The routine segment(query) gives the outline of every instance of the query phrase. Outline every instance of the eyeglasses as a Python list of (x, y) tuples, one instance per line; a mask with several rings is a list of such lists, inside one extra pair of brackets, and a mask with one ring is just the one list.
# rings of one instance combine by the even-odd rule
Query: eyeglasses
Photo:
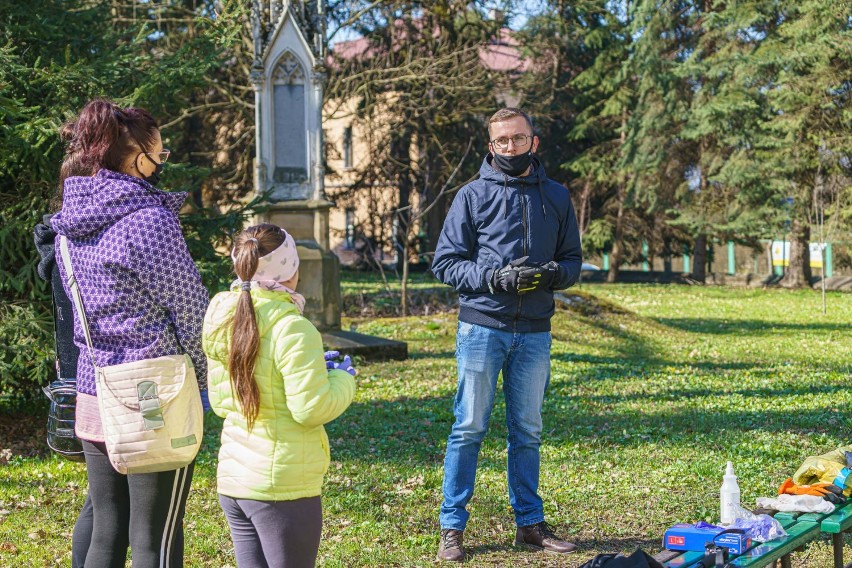
[(171, 151), (167, 149), (162, 150), (164, 151), (156, 152), (142, 152), (150, 158), (152, 156), (156, 156), (160, 164), (166, 163), (170, 155)]
[(493, 140), (491, 142), (498, 150), (508, 150), (510, 140), (516, 148), (524, 148), (528, 143), (532, 136), (523, 134), (517, 134), (510, 137), (500, 137)]

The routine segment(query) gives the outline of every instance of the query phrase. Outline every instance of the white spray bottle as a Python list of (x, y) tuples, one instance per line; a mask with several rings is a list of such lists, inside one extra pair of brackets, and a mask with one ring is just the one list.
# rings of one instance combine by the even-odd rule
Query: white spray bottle
[(728, 461), (722, 484), (720, 491), (721, 509), (721, 518), (720, 520), (722, 525), (731, 525), (736, 519), (736, 510), (740, 504), (740, 491), (737, 480), (733, 467), (732, 462)]

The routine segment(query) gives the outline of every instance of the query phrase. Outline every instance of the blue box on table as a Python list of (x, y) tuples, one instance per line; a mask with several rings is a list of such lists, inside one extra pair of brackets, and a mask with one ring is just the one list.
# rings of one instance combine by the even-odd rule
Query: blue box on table
[(750, 538), (744, 533), (730, 533), (720, 534), (723, 529), (709, 528), (698, 528), (692, 525), (684, 523), (678, 523), (665, 531), (663, 541), (663, 548), (670, 550), (695, 551), (704, 551), (706, 544), (715, 542), (716, 545), (728, 548), (731, 554), (737, 555), (741, 554), (750, 548), (752, 543)]

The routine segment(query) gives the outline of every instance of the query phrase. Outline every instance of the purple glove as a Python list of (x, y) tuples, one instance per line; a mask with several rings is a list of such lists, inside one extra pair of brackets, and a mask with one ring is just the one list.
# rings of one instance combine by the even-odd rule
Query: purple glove
[(332, 361), (328, 361), (327, 365), (330, 364), (334, 366), (328, 368), (339, 369), (348, 372), (351, 376), (356, 376), (357, 372), (352, 364), (351, 359), (347, 354), (340, 363)]
[(335, 363), (333, 360), (340, 356), (340, 351), (328, 351), (324, 353), (324, 358), (326, 362), (327, 369), (331, 369), (336, 368)]
[(207, 388), (199, 391), (200, 393), (203, 410), (204, 413), (210, 412), (212, 410), (209, 401), (208, 392)]

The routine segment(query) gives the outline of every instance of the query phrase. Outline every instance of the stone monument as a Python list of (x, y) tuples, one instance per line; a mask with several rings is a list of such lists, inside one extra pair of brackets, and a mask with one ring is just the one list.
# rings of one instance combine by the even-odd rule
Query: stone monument
[(299, 290), (306, 298), (305, 314), (323, 334), (327, 348), (363, 355), (371, 359), (407, 358), (407, 344), (340, 330), (341, 300), (339, 282), (339, 261), (329, 250), (329, 209), (334, 205), (324, 195), (322, 111), (326, 51), (325, 20), (322, 1), (252, 0), (251, 11), (254, 58), (250, 78), (255, 94), (256, 152), (254, 178), (255, 192), (269, 192), (268, 210), (256, 222), (270, 222), (285, 228), (296, 239), (300, 260)]

